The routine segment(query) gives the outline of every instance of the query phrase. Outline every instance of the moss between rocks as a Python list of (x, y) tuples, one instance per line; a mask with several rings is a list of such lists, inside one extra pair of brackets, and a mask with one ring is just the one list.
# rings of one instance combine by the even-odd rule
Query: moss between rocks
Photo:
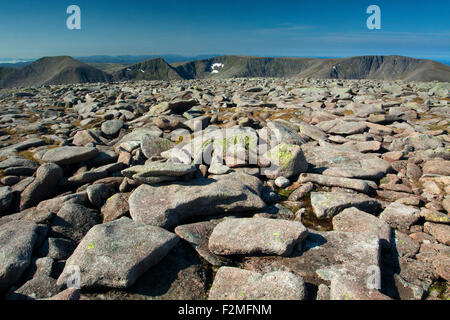
[(354, 115), (354, 112), (351, 110), (346, 110), (342, 112), (342, 115), (345, 116), (350, 116)]
[(304, 226), (310, 229), (318, 231), (333, 231), (333, 229), (332, 218), (324, 219), (318, 219), (316, 215), (314, 213), (311, 202), (311, 197), (309, 196), (304, 199), (304, 200), (306, 212), (303, 214), (302, 218), (302, 222)]
[(33, 157), (34, 153), (28, 150), (24, 150), (26, 151), (22, 151), (18, 152), (18, 154), (19, 156), (29, 160), (35, 161), (37, 160)]
[(275, 188), (275, 192), (276, 192), (283, 198), (285, 199), (283, 200), (287, 200), (289, 197), (295, 190), (290, 190), (278, 188)]
[(429, 291), (429, 295), (434, 296), (440, 299), (445, 300), (450, 300), (450, 296), (448, 294), (448, 282), (436, 282), (430, 287)]

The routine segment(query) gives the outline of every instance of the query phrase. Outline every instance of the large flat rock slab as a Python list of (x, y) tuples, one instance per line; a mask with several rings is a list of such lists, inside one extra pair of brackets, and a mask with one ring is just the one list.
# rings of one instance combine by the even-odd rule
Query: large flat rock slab
[(391, 227), (387, 223), (376, 217), (370, 214), (355, 208), (348, 208), (333, 218), (333, 226), (335, 231), (352, 232), (368, 232), (374, 234), (379, 237), (383, 246), (388, 249), (390, 246), (392, 231)]
[(316, 216), (320, 219), (330, 218), (338, 214), (344, 210), (351, 207), (355, 207), (361, 210), (373, 213), (377, 211), (381, 206), (378, 201), (365, 195), (359, 194), (331, 192), (313, 192), (311, 195), (311, 205)]
[(214, 229), (221, 221), (221, 219), (211, 219), (213, 220), (178, 226), (175, 229), (175, 233), (182, 239), (188, 242), (192, 246), (193, 246), (197, 253), (209, 263), (215, 266), (221, 266), (232, 265), (233, 261), (225, 256), (220, 256), (215, 254), (210, 251), (209, 246), (209, 239)]
[(420, 219), (420, 210), (414, 207), (405, 205), (398, 203), (394, 202), (389, 205), (380, 215), (380, 220), (384, 221), (394, 228), (398, 229), (407, 230), (415, 223)]
[(210, 286), (207, 279), (208, 275), (205, 265), (193, 249), (186, 243), (180, 241), (159, 263), (150, 268), (130, 287), (126, 289), (112, 289), (105, 293), (99, 292), (90, 293), (86, 291), (81, 296), (81, 300), (111, 300), (115, 301), (120, 300), (160, 300), (164, 301), (171, 300), (181, 300), (190, 301), (205, 300)]
[(281, 271), (264, 274), (228, 267), (221, 267), (218, 271), (215, 277), (213, 285), (209, 293), (209, 300), (303, 300), (305, 297), (305, 284), (302, 278), (291, 273)]
[(316, 232), (310, 231), (309, 235), (303, 243), (303, 251), (292, 257), (249, 257), (245, 258), (241, 266), (242, 268), (257, 272), (264, 273), (283, 270), (291, 272), (300, 276), (308, 283), (316, 285), (325, 284), (329, 285), (334, 277), (342, 277), (345, 279), (351, 279), (360, 289), (365, 287), (368, 292), (367, 281), (370, 269), (380, 267), (380, 258), (381, 252), (380, 239), (375, 235), (368, 233), (360, 233), (333, 231), (327, 232)]
[(218, 176), (213, 179), (196, 179), (186, 183), (180, 183), (156, 187), (147, 185), (143, 185), (137, 188), (131, 195), (129, 200), (131, 217), (136, 221), (165, 228), (173, 228), (181, 224), (188, 219), (195, 216), (209, 216), (227, 213), (245, 212), (264, 208), (265, 204), (260, 197), (262, 184), (258, 178), (244, 174), (236, 173), (223, 176)]
[(306, 238), (308, 234), (307, 230), (300, 222), (283, 220), (275, 220), (264, 218), (243, 218), (239, 219), (227, 219), (216, 226), (211, 235), (209, 241), (209, 249), (214, 253), (220, 255), (251, 255), (258, 254), (288, 256), (292, 253), (296, 245)]
[(41, 162), (50, 162), (55, 163), (59, 165), (65, 165), (74, 164), (90, 160), (95, 157), (99, 153), (98, 149), (91, 147), (77, 147), (65, 146), (67, 147), (62, 147), (50, 149), (43, 154), (41, 158)]
[(78, 266), (81, 272), (80, 283), (81, 288), (95, 288), (99, 287), (120, 288), (126, 288), (130, 286), (144, 273), (151, 267), (160, 262), (177, 243), (179, 239), (176, 235), (157, 227), (145, 225), (127, 218), (123, 218), (106, 224), (94, 226), (86, 235), (66, 263), (65, 269), (58, 280), (58, 285), (64, 285), (71, 274), (71, 267)]
[(375, 154), (369, 154), (357, 152), (353, 149), (348, 147), (332, 145), (327, 143), (323, 143), (319, 146), (309, 145), (302, 146), (303, 151), (307, 162), (311, 164), (313, 172), (320, 173), (324, 175), (357, 179), (378, 180), (384, 177), (387, 172), (391, 169), (391, 164), (385, 160), (381, 159)]
[(176, 163), (168, 162), (164, 163), (154, 162), (152, 163), (147, 163), (144, 165), (131, 167), (122, 171), (122, 173), (124, 176), (139, 182), (142, 183), (154, 184), (151, 182), (162, 182), (164, 177), (170, 178), (166, 180), (169, 181), (173, 178), (180, 178), (189, 174), (193, 173), (197, 170), (195, 166), (188, 165), (180, 163)]
[(39, 228), (36, 223), (27, 221), (13, 221), (0, 226), (0, 292), (6, 289), (20, 279), (21, 276), (30, 264), (34, 247), (39, 237)]

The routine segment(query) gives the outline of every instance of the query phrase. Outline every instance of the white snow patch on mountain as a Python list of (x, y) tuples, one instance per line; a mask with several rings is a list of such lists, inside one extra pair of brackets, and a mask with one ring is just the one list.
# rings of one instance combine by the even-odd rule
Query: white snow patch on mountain
[(212, 74), (216, 74), (220, 72), (221, 71), (219, 70), (224, 68), (224, 64), (222, 63), (214, 63), (211, 67), (211, 72)]

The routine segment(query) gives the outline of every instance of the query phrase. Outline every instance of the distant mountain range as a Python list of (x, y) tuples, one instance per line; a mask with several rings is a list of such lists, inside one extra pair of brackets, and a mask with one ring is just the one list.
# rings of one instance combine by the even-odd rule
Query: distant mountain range
[[(0, 81), (0, 87), (6, 88), (13, 87), (29, 87), (47, 85), (53, 85), (79, 83), (94, 82), (111, 82), (111, 75), (104, 72), (96, 68), (78, 61), (70, 57), (63, 57), (45, 57), (19, 69), (14, 69), (12, 72), (7, 70), (7, 74)], [(2, 69), (0, 67), (0, 75)]]
[[(216, 79), (246, 77), (304, 77), (334, 79), (368, 79), (418, 81), (441, 81), (450, 82), (450, 67), (435, 61), (399, 56), (364, 56), (348, 58), (334, 59), (302, 58), (271, 58), (240, 56), (221, 56), (189, 61), (178, 62), (170, 64), (163, 58), (154, 58), (135, 63), (129, 63), (137, 57), (125, 56), (112, 60), (108, 56), (86, 57), (83, 62), (70, 57), (46, 57), (33, 62), (20, 68), (0, 67), (0, 88), (67, 84), (93, 82), (105, 82), (129, 80), (165, 80)], [(176, 60), (177, 55), (171, 57)]]

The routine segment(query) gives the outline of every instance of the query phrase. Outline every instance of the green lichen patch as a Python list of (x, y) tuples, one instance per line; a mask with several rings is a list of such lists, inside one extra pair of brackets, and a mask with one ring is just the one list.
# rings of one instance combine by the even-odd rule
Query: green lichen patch
[(448, 285), (448, 282), (442, 281), (438, 282), (436, 282), (430, 287), (429, 292), (429, 296), (436, 297), (439, 299), (444, 300), (450, 300), (450, 296), (449, 295), (450, 289)]

